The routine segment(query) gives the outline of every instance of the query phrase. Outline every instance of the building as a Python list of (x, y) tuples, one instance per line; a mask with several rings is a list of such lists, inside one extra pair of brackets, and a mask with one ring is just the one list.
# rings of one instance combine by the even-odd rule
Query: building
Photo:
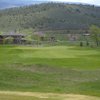
[(0, 35), (0, 44), (4, 43), (3, 42), (3, 37), (4, 36)]
[(8, 41), (6, 40), (12, 39), (12, 43), (15, 44), (21, 44), (22, 43), (22, 39), (27, 35), (18, 33), (11, 32), (9, 33), (5, 33), (0, 35), (0, 44), (4, 43), (4, 39), (5, 40), (7, 44)]

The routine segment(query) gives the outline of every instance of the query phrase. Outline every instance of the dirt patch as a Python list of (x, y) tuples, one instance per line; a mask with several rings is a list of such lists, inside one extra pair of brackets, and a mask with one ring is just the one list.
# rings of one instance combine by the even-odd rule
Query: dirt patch
[(100, 100), (100, 97), (90, 96), (83, 95), (69, 94), (61, 94), (49, 93), (45, 93), (31, 92), (21, 92), (13, 91), (15, 92), (11, 91), (0, 91), (0, 94), (6, 95), (10, 95), (23, 96), (31, 96), (39, 98), (45, 98), (43, 99), (50, 98), (48, 99), (52, 98), (51, 99), (53, 98), (57, 100)]

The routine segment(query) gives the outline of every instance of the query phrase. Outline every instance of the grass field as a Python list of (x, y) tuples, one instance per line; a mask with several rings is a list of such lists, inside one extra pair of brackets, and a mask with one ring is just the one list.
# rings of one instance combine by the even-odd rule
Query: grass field
[[(98, 48), (89, 48), (81, 47), (83, 48), (78, 47), (68, 46), (64, 46), (44, 47), (34, 47), (14, 46), (0, 46), (0, 91), (13, 91), (32, 92), (51, 93), (57, 93), (64, 94), (62, 93), (71, 94), (78, 94), (96, 96), (100, 97), (100, 49)], [(5, 97), (4, 94), (0, 94), (0, 99), (0, 100), (21, 100), (19, 99), (15, 99), (13, 96), (7, 97), (10, 98), (10, 97), (14, 99), (9, 99), (5, 98), (1, 99), (1, 98)], [(32, 100), (45, 100), (40, 98), (34, 97), (32, 97)], [(47, 100), (58, 100), (60, 99), (54, 98), (48, 98)], [(99, 100), (100, 98), (98, 99), (87, 99), (90, 100)], [(24, 99), (27, 100), (31, 100), (31, 96), (30, 99)]]

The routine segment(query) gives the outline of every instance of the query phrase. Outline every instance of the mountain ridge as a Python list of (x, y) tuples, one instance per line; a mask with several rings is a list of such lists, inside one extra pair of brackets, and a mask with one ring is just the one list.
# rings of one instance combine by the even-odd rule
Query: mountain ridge
[[(94, 5), (92, 4), (83, 3), (77, 2), (63, 2), (57, 1), (59, 2), (55, 1), (43, 1), (39, 0), (41, 1), (37, 0), (12, 0), (14, 1), (8, 0), (0, 0), (0, 9), (4, 9), (9, 8), (18, 7), (30, 5), (34, 4), (47, 3), (53, 2), (56, 3), (61, 3), (72, 4), (76, 4), (89, 5)], [(94, 6), (98, 6), (100, 5), (96, 5)]]

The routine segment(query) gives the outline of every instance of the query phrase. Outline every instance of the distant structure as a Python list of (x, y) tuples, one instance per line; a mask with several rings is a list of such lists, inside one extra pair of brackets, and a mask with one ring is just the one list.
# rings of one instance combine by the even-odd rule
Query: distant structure
[(8, 33), (4, 33), (0, 35), (0, 44), (3, 44), (5, 39), (10, 38), (8, 39), (12, 38), (13, 39), (12, 42), (14, 44), (21, 44), (23, 42), (23, 38), (27, 35), (24, 34), (12, 32)]

